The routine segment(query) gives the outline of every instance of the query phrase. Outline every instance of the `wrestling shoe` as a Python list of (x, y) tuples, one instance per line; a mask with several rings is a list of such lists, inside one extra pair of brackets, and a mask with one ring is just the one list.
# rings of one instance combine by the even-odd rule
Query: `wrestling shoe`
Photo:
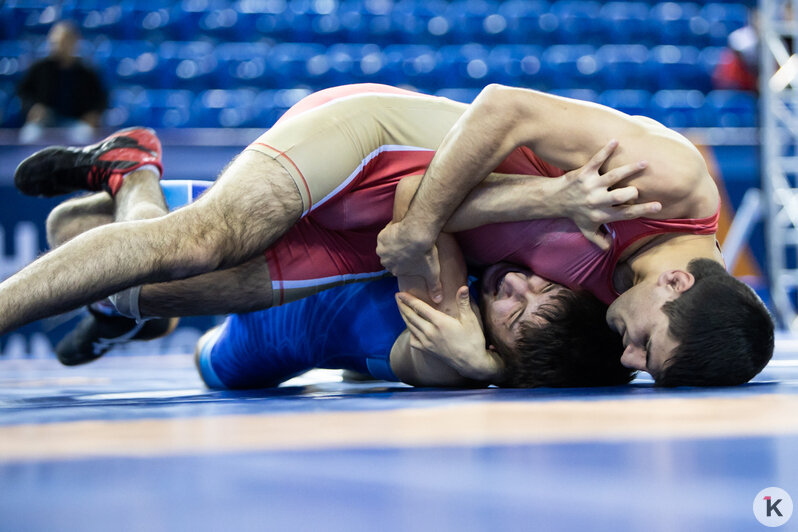
[(35, 153), (24, 160), (16, 169), (14, 178), (17, 189), (25, 195), (50, 197), (69, 193), (79, 190), (87, 190), (94, 191), (105, 190), (114, 195), (122, 185), (124, 175), (146, 165), (152, 165), (162, 172), (162, 153), (161, 144), (154, 131), (148, 128), (127, 128), (113, 134), (96, 144), (80, 148), (59, 146), (48, 147)]
[(163, 318), (153, 319), (137, 323), (134, 319), (121, 316), (108, 316), (89, 308), (89, 315), (83, 318), (73, 330), (59, 342), (55, 349), (58, 360), (66, 366), (80, 365), (98, 359), (112, 348), (134, 340), (151, 340), (165, 335), (173, 331), (177, 324), (178, 318)]

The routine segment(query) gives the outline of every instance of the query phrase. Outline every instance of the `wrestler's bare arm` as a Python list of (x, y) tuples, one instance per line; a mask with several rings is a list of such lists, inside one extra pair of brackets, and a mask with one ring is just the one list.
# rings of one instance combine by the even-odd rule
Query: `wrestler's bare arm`
[[(582, 166), (611, 139), (617, 140), (620, 146), (606, 161), (604, 171), (643, 160), (649, 162), (647, 170), (634, 181), (641, 183), (641, 201), (663, 201), (663, 215), (670, 217), (670, 205), (692, 195), (703, 196), (705, 187), (712, 184), (700, 153), (682, 136), (652, 121), (641, 120), (601, 105), (555, 96), (532, 90), (490, 85), (483, 90), (446, 136), (428, 169), (416, 195), (413, 199), (405, 221), (433, 240), (451, 214), (469, 191), (503, 161), (515, 147), (528, 146), (538, 155), (555, 166), (569, 170)], [(714, 213), (717, 203), (708, 206)]]
[[(474, 188), (457, 208), (444, 226), (444, 232), (454, 233), (489, 224), (547, 218), (569, 217), (587, 232), (587, 228), (596, 229), (602, 224), (615, 221), (655, 215), (661, 208), (660, 202), (630, 203), (638, 198), (638, 190), (634, 187), (613, 188), (620, 182), (641, 173), (647, 165), (641, 162), (625, 165), (602, 174), (599, 170), (615, 148), (615, 144), (607, 144), (582, 167), (557, 178), (535, 176), (492, 173)], [(413, 183), (417, 187), (422, 178), (413, 176), (407, 184)]]
[[(392, 369), (403, 382), (417, 386), (447, 386), (470, 387), (500, 382), (504, 364), (495, 352), (486, 349), (478, 309), (465, 288), (466, 281), (465, 262), (453, 237), (442, 233), (437, 244), (441, 250), (442, 280), (444, 297), (442, 303), (435, 305), (429, 300), (423, 278), (399, 277), (400, 292), (397, 302), (408, 327), (397, 340), (391, 352), (390, 358)], [(426, 308), (439, 310), (432, 318), (420, 319), (417, 315), (426, 315)], [(418, 299), (403, 298), (405, 292)], [(442, 328), (451, 334), (441, 334), (437, 328)], [(412, 311), (403, 311), (403, 307), (411, 306)]]
[[(447, 349), (439, 349), (435, 352), (417, 348), (418, 342), (412, 338), (409, 330), (404, 331), (394, 344), (390, 358), (392, 369), (403, 382), (417, 386), (477, 386), (499, 381), (503, 365), (496, 354), (485, 349), (485, 342), (476, 306), (467, 295), (463, 298), (458, 297), (458, 290), (468, 282), (465, 262), (454, 238), (447, 234), (441, 234), (438, 243), (441, 254), (441, 277), (444, 298), (435, 308), (455, 320), (462, 319), (471, 320), (466, 334), (458, 335), (464, 345), (455, 346), (446, 345)], [(398, 185), (394, 206), (394, 217), (401, 220), (415, 189), (415, 183), (406, 179)], [(399, 277), (399, 287), (401, 291), (409, 293), (424, 301), (430, 302), (423, 279), (411, 277)], [(401, 310), (403, 302), (398, 301)]]
[[(528, 146), (544, 159), (562, 168), (572, 169), (583, 165), (602, 147), (614, 138), (620, 146), (599, 170), (601, 174), (644, 160), (649, 164), (639, 175), (627, 181), (640, 191), (638, 202), (659, 201), (663, 207), (659, 218), (709, 216), (718, 206), (718, 192), (698, 151), (683, 137), (652, 121), (632, 117), (603, 106), (549, 95), (535, 91), (492, 85), (484, 89), (446, 135), (418, 188), (407, 215), (400, 224), (391, 224), (381, 233), (379, 251), (384, 264), (395, 274), (411, 273), (425, 277), (434, 300), (439, 297), (437, 253), (433, 245), (438, 234), (469, 192), (518, 146)], [(592, 231), (579, 227), (587, 236)]]

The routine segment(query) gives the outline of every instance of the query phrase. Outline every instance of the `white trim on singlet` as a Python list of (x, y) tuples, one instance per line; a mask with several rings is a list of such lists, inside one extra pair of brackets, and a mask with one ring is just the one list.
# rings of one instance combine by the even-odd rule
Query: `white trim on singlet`
[(322, 278), (302, 280), (272, 280), (272, 286), (273, 290), (283, 290), (300, 289), (339, 283), (344, 283), (348, 281), (357, 281), (385, 276), (388, 270), (381, 270), (383, 271), (364, 273), (339, 275)]
[(314, 203), (308, 212), (312, 211), (324, 204), (327, 201), (335, 196), (343, 189), (351, 183), (362, 171), (365, 165), (366, 165), (380, 154), (384, 152), (403, 151), (420, 151), (431, 152), (435, 150), (426, 148), (402, 145), (382, 145), (367, 155), (350, 175), (330, 193), (319, 201)]

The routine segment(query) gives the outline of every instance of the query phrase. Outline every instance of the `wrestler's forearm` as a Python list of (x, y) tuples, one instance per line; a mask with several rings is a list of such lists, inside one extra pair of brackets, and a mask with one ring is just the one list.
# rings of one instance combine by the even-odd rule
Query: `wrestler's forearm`
[(443, 140), (425, 174), (411, 203), (403, 224), (406, 230), (411, 231), (415, 238), (432, 243), (457, 207), (475, 186), (481, 182), (518, 145), (511, 134), (515, 126), (514, 118), (505, 112), (493, 94), (493, 89), (487, 87), (474, 101), (469, 108), (458, 120)]
[(454, 233), (490, 224), (567, 216), (567, 212), (556, 202), (555, 195), (561, 185), (561, 179), (543, 177), (497, 174), (493, 173), (468, 194), (446, 223), (443, 230), (448, 233)]
[[(391, 364), (397, 376), (404, 382), (418, 386), (448, 386), (473, 387), (499, 381), (503, 368), (502, 362), (493, 354), (484, 349), (484, 338), (480, 336), (479, 342), (483, 347), (476, 350), (456, 350), (456, 356), (449, 356), (451, 344), (448, 336), (442, 337), (445, 341), (445, 352), (428, 352), (412, 348), (409, 341), (409, 331), (400, 336), (391, 352)], [(400, 291), (409, 293), (434, 307), (439, 311), (451, 317), (459, 319), (460, 312), (457, 294), (459, 288), (467, 283), (467, 276), (464, 259), (454, 238), (447, 234), (442, 234), (437, 242), (441, 255), (441, 278), (443, 294), (442, 302), (436, 304), (429, 299), (423, 280), (419, 278), (403, 276), (398, 278)], [(474, 325), (479, 330), (478, 323)]]

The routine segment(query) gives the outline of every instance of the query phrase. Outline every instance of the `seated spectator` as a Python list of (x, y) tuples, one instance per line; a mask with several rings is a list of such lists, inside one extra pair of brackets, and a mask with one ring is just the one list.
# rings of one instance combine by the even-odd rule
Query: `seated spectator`
[(67, 127), (69, 141), (80, 144), (88, 142), (93, 137), (107, 103), (107, 95), (96, 73), (75, 55), (75, 49), (81, 36), (75, 26), (68, 22), (57, 22), (48, 33), (50, 52), (48, 56), (32, 64), (19, 84), (17, 91), (25, 110), (26, 122), (20, 133), (20, 140), (26, 143), (35, 142), (40, 139), (46, 127)]

